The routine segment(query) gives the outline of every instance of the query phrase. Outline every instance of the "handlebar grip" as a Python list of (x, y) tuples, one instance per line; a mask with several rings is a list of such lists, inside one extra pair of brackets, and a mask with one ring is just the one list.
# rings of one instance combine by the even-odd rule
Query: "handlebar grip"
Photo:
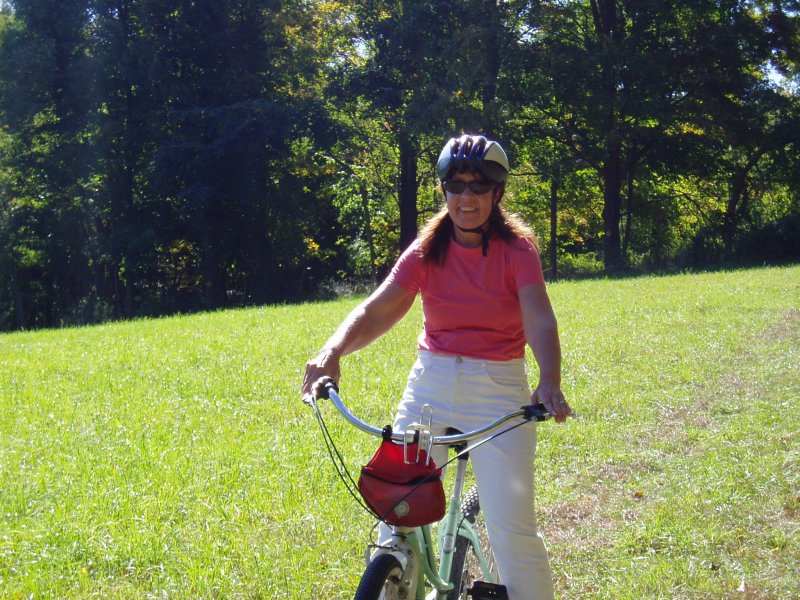
[(314, 385), (314, 389), (317, 395), (317, 398), (329, 399), (329, 390), (332, 390), (338, 394), (338, 387), (334, 379), (328, 376), (323, 376)]
[(523, 407), (524, 413), (524, 417), (528, 420), (533, 420), (540, 422), (547, 420), (552, 416), (542, 402), (534, 405), (527, 405)]

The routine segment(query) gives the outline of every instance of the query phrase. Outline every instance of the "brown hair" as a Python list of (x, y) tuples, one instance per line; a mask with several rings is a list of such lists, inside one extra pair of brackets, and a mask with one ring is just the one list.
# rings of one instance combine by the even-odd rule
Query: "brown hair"
[[(423, 262), (433, 261), (440, 266), (445, 262), (448, 248), (454, 232), (454, 225), (445, 206), (424, 225), (419, 237), (420, 243), (419, 247)], [(488, 234), (490, 238), (498, 238), (508, 240), (523, 238), (530, 239), (538, 250), (539, 246), (538, 241), (532, 229), (517, 215), (508, 211), (498, 202), (493, 208), (488, 220)]]

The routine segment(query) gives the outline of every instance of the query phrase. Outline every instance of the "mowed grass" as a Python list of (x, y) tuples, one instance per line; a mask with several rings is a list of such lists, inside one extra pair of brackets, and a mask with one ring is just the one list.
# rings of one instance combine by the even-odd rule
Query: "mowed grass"
[[(312, 413), (299, 401), (298, 388), (304, 365), (358, 300), (261, 308), (73, 329), (0, 335), (0, 598), (350, 598), (357, 584), (373, 523), (343, 490), (325, 453)], [(550, 550), (558, 598), (793, 598), (800, 590), (800, 266), (704, 274), (559, 283), (549, 289), (560, 322), (564, 361), (564, 390), (579, 416), (564, 426), (540, 425), (536, 510)], [(389, 422), (414, 354), (421, 316), (418, 307), (383, 339), (345, 360), (341, 392), (355, 412), (379, 426)], [(353, 472), (370, 456), (377, 444), (324, 407), (328, 423)]]

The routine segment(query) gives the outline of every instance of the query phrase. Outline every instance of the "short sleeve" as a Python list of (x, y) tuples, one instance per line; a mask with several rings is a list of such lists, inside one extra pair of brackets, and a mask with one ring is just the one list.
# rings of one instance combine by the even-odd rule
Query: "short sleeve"
[(512, 246), (513, 250), (510, 254), (511, 260), (510, 268), (514, 278), (517, 289), (520, 289), (528, 285), (537, 284), (544, 284), (544, 276), (539, 253), (533, 241), (526, 238), (518, 239)]
[(419, 291), (422, 285), (423, 269), (422, 258), (420, 254), (418, 241), (415, 241), (406, 249), (397, 261), (392, 269), (386, 279), (390, 283), (395, 283), (399, 285), (409, 292), (415, 293)]

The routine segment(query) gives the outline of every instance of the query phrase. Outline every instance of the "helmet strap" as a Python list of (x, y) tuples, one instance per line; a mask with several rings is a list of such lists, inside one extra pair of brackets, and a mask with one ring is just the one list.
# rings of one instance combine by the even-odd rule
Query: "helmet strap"
[(461, 231), (465, 233), (472, 233), (481, 234), (482, 256), (486, 257), (488, 252), (489, 238), (488, 228), (483, 228), (488, 222), (488, 218), (482, 225), (475, 228), (467, 229), (463, 228), (458, 225), (454, 223), (457, 228)]

